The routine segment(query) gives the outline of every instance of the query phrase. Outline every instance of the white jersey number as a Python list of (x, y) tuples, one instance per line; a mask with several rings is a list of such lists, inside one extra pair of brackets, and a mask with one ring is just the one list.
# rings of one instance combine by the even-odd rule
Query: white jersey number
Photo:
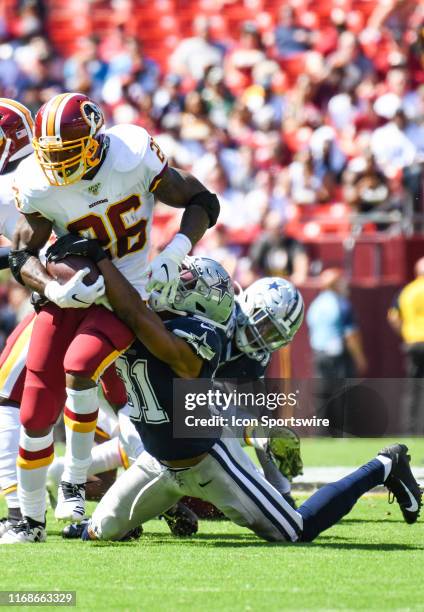
[(160, 405), (154, 391), (148, 376), (147, 364), (147, 360), (143, 359), (139, 359), (130, 366), (128, 362), (125, 358), (121, 358), (116, 364), (117, 369), (126, 386), (128, 397), (128, 403), (131, 407), (130, 418), (135, 421), (141, 421), (143, 418), (146, 423), (155, 424), (162, 424), (170, 421), (166, 412)]
[[(127, 255), (142, 250), (146, 243), (146, 227), (147, 223), (146, 219), (141, 219), (131, 225), (130, 221), (136, 211), (141, 205), (140, 197), (136, 193), (123, 200), (113, 204), (106, 211), (107, 220), (100, 215), (95, 213), (91, 213), (68, 224), (67, 228), (69, 232), (96, 238), (111, 257), (121, 258)], [(115, 252), (111, 252), (111, 246), (113, 243)]]

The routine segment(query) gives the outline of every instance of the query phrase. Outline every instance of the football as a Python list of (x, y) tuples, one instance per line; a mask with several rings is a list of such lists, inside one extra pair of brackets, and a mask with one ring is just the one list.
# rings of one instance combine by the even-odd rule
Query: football
[(62, 285), (69, 281), (75, 273), (84, 268), (89, 268), (90, 271), (83, 280), (84, 284), (88, 286), (94, 283), (100, 275), (97, 265), (89, 259), (85, 257), (74, 255), (70, 255), (59, 261), (47, 263), (46, 267), (49, 274), (58, 282)]

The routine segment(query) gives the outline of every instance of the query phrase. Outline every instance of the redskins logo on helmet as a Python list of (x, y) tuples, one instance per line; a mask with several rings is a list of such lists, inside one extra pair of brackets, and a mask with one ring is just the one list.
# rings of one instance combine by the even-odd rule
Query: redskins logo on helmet
[(81, 112), (83, 117), (89, 126), (94, 129), (100, 129), (104, 123), (104, 116), (99, 106), (93, 102), (89, 101), (84, 101), (81, 105)]
[(38, 162), (50, 184), (56, 186), (62, 186), (76, 183), (91, 169), (99, 164), (104, 134), (104, 115), (99, 106), (83, 94), (75, 93), (63, 93), (55, 96), (40, 108), (35, 118), (35, 123), (33, 144)]
[(30, 111), (24, 106), (18, 102), (7, 98), (0, 98), (0, 175), (4, 170), (8, 163), (16, 161), (24, 157), (32, 152), (31, 139), (32, 141), (33, 120)]

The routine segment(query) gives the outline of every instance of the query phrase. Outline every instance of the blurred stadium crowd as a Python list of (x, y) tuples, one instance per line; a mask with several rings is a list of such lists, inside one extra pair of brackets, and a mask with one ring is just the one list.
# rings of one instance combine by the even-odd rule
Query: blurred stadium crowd
[[(34, 112), (53, 95), (64, 90), (86, 92), (103, 106), (110, 124), (126, 122), (141, 125), (154, 134), (173, 164), (192, 172), (220, 197), (222, 212), (219, 226), (197, 248), (220, 260), (243, 286), (260, 274), (287, 275), (300, 284), (315, 271), (308, 260), (307, 240), (328, 231), (344, 237), (351, 231), (351, 213), (360, 215), (362, 232), (399, 232), (412, 227), (414, 215), (423, 214), (424, 109), (424, 5), (416, 0), (294, 0), (288, 3), (272, 0), (122, 0), (81, 2), (60, 0), (4, 0), (0, 7), (0, 95), (19, 99)], [(0, 285), (0, 327), (5, 334), (25, 310), (25, 294), (20, 288)], [(159, 205), (155, 229), (155, 244), (160, 247), (177, 227), (177, 216)]]

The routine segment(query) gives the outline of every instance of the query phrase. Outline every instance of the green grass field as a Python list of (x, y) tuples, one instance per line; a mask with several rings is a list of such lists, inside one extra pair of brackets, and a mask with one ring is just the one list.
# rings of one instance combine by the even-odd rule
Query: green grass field
[[(198, 536), (183, 540), (172, 537), (163, 521), (154, 520), (145, 525), (145, 532), (140, 541), (133, 543), (87, 543), (61, 540), (59, 524), (49, 515), (49, 538), (46, 544), (0, 548), (1, 570), (1, 590), (73, 590), (77, 592), (77, 607), (86, 610), (214, 611), (219, 610), (369, 610), (424, 610), (424, 521), (411, 527), (405, 524), (396, 505), (390, 506), (383, 495), (371, 495), (362, 499), (346, 519), (322, 535), (313, 544), (283, 545), (264, 543), (248, 532), (227, 522), (201, 522)], [(314, 465), (354, 465), (370, 458), (383, 445), (381, 440), (311, 441), (303, 443), (305, 464)], [(424, 441), (416, 440), (408, 442), (422, 465), (424, 457)]]

